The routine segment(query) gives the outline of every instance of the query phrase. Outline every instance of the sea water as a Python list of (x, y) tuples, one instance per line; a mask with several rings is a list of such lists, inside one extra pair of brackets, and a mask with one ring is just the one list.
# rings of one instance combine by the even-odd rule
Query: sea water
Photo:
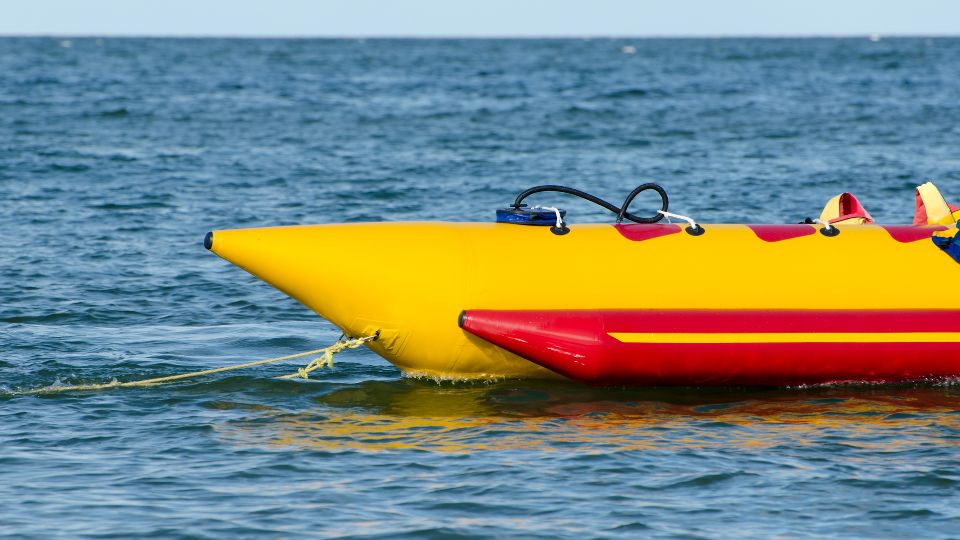
[[(960, 39), (583, 40), (201, 40), (62, 38), (0, 39), (0, 536), (50, 538), (283, 538), (309, 536), (365, 538), (902, 537), (946, 538), (960, 536), (960, 390), (948, 382), (891, 386), (837, 386), (785, 389), (597, 389), (570, 383), (513, 380), (473, 383), (411, 379), (366, 349), (342, 353), (333, 367), (304, 382), (271, 378), (296, 370), (297, 361), (157, 388), (17, 397), (11, 391), (53, 384), (96, 383), (167, 375), (324, 347), (340, 332), (291, 299), (203, 249), (202, 236), (210, 229), (306, 223), (419, 220), (488, 221), (521, 190), (540, 183), (570, 184), (618, 203), (636, 184), (654, 180), (670, 191), (671, 209), (705, 222), (794, 223), (818, 214), (828, 197), (852, 190), (880, 222), (910, 222), (915, 185), (932, 178), (952, 200), (960, 202)], [(568, 197), (542, 194), (537, 202), (566, 207), (570, 223), (612, 222), (612, 214)], [(869, 269), (854, 260), (810, 261), (811, 278), (852, 279)], [(916, 268), (917, 295), (935, 295), (958, 284)], [(649, 276), (609, 261), (609, 272), (628, 283)], [(646, 215), (656, 201), (643, 195), (631, 210)], [(337, 258), (366, 246), (333, 246)], [(725, 262), (705, 259), (699, 273)], [(559, 263), (542, 252), (542, 269)], [(674, 272), (668, 260), (651, 264)]]

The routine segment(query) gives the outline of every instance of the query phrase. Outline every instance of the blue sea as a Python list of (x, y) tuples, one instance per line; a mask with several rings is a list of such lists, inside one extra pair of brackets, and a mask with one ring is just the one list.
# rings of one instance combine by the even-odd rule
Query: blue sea
[[(636, 184), (654, 180), (667, 188), (673, 210), (704, 222), (793, 223), (816, 214), (831, 195), (852, 190), (880, 222), (911, 222), (914, 186), (932, 178), (953, 201), (960, 201), (960, 39), (269, 40), (69, 38), (0, 38), (0, 538), (573, 538), (960, 538), (960, 389), (954, 384), (749, 389), (602, 389), (567, 383), (519, 380), (470, 383), (409, 378), (366, 349), (345, 352), (309, 381), (276, 380), (304, 363), (294, 361), (160, 387), (21, 396), (16, 391), (50, 385), (134, 380), (289, 354), (331, 344), (341, 332), (291, 299), (206, 251), (201, 244), (207, 230), (283, 224), (418, 220), (488, 221), (520, 191), (538, 183), (565, 183), (618, 203)], [(540, 195), (536, 202), (564, 206), (570, 223), (611, 222), (611, 214), (563, 195)], [(863, 269), (853, 261), (811, 261), (811, 273), (852, 280)], [(609, 272), (644, 282), (673, 267), (665, 260), (641, 271), (611, 262)], [(959, 285), (916, 268), (918, 295)], [(342, 245), (330, 254), (340, 258), (369, 247)], [(653, 199), (640, 197), (631, 210), (647, 215)], [(704, 260), (700, 272), (725, 261)]]

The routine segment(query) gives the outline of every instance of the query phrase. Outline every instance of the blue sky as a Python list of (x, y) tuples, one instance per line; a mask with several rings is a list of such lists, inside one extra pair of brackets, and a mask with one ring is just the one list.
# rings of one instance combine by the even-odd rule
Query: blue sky
[(960, 0), (947, 0), (557, 0), (77, 0), (0, 0), (0, 34), (60, 35), (285, 36), (715, 36), (738, 35), (864, 35), (869, 34), (960, 35)]

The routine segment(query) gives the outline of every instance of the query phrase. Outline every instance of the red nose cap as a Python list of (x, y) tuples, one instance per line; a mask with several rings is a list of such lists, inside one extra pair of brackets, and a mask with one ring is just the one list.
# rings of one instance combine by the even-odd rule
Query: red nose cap
[(596, 381), (603, 361), (601, 338), (605, 335), (602, 329), (602, 321), (590, 312), (567, 312), (564, 317), (557, 317), (556, 313), (547, 311), (515, 311), (467, 310), (460, 313), (459, 325), (466, 331), (506, 350), (567, 377), (586, 382)]

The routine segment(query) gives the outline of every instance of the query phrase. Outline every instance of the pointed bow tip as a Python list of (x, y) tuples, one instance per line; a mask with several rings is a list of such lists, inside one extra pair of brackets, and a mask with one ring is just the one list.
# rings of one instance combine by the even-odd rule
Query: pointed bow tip
[(204, 238), (203, 243), (204, 247), (208, 250), (212, 250), (213, 242), (213, 232), (212, 231), (208, 232), (207, 232)]

